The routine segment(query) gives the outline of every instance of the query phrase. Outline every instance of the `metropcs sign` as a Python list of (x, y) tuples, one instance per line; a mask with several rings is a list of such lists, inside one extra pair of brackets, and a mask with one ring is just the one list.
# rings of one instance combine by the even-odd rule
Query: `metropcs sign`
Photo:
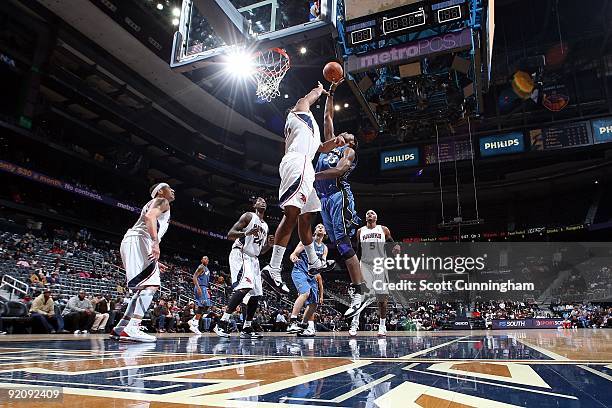
[(437, 54), (449, 53), (471, 48), (472, 44), (472, 33), (471, 29), (467, 28), (461, 31), (448, 33), (434, 36), (402, 44), (397, 46), (383, 48), (367, 54), (349, 56), (346, 65), (346, 70), (351, 73), (361, 72), (387, 65), (396, 65), (420, 59), (427, 56), (431, 56)]

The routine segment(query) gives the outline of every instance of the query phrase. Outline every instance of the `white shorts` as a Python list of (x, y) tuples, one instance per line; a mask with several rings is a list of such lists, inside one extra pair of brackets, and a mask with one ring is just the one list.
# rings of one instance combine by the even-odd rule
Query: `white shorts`
[(279, 205), (283, 209), (287, 206), (293, 206), (299, 208), (302, 214), (306, 213), (319, 212), (321, 209), (321, 204), (314, 188), (315, 172), (310, 159), (305, 155), (297, 153), (288, 153), (283, 158), (279, 167), (279, 172), (281, 180), (279, 191)]
[(239, 289), (250, 289), (249, 293), (253, 296), (260, 296), (263, 294), (262, 287), (262, 282), (259, 261), (257, 257), (251, 256), (244, 253), (239, 248), (235, 248), (231, 250), (229, 257), (229, 262), (232, 281), (232, 286), (234, 290)]
[(121, 243), (120, 250), (121, 256), (126, 273), (128, 288), (133, 289), (140, 289), (147, 286), (161, 286), (158, 262), (149, 260), (149, 255), (152, 249), (152, 241), (148, 238), (135, 235), (124, 237)]
[(388, 295), (389, 293), (387, 286), (381, 287), (379, 283), (376, 287), (380, 290), (375, 290), (373, 282), (376, 280), (379, 280), (385, 283), (389, 283), (388, 273), (386, 268), (383, 273), (375, 274), (373, 270), (374, 268), (373, 264), (365, 262), (360, 262), (360, 267), (362, 274), (362, 276), (369, 291), (377, 295)]

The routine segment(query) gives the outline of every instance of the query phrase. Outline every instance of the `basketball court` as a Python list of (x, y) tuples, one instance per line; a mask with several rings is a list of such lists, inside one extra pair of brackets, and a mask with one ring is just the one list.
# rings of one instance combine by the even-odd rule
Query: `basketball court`
[[(234, 338), (225, 341), (209, 336), (161, 335), (155, 344), (128, 344), (109, 342), (105, 336), (10, 336), (1, 339), (0, 387), (62, 387), (61, 402), (28, 400), (27, 405), (33, 407), (69, 406), (74, 407), (160, 407), (199, 406), (240, 407), (290, 405), (338, 407), (342, 406), (417, 407), (606, 407), (612, 405), (612, 398), (609, 392), (612, 379), (612, 336), (607, 330), (584, 330), (579, 331), (531, 330), (419, 333), (395, 334), (384, 339), (366, 335), (351, 338), (338, 334), (321, 334), (315, 338), (303, 339), (275, 334), (256, 341)], [(24, 405), (3, 395), (2, 407), (18, 407)]]

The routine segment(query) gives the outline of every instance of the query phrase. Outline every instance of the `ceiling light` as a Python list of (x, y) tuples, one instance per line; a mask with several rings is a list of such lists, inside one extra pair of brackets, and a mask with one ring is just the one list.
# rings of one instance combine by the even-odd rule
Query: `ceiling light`
[(305, 47), (301, 47), (300, 50), (300, 54), (304, 55), (305, 54), (307, 53), (307, 48)]
[(161, 11), (162, 9), (163, 11), (164, 6), (160, 3), (158, 3), (156, 7), (157, 9)]
[(284, 98), (287, 99), (289, 98), (289, 95), (288, 94), (284, 94)]
[(233, 52), (226, 56), (225, 61), (225, 69), (233, 76), (240, 78), (245, 78), (249, 77), (253, 74), (254, 70), (253, 58), (251, 54), (243, 50), (238, 50)]
[(335, 105), (334, 108), (335, 111), (339, 111), (341, 109), (340, 105)]
[(174, 7), (172, 11), (172, 15), (175, 17), (179, 17), (181, 12), (179, 8), (178, 7)]
[(174, 18), (172, 21), (172, 25), (177, 26), (179, 25), (179, 20), (178, 18)]
[(344, 103), (344, 108), (348, 108), (349, 106), (349, 104), (348, 103)]

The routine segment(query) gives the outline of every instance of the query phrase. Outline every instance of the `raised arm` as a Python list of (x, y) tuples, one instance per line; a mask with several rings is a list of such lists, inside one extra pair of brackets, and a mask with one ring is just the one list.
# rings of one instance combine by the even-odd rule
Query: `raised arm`
[(350, 168), (355, 159), (355, 151), (351, 148), (347, 148), (344, 152), (343, 156), (335, 167), (330, 168), (323, 171), (315, 173), (315, 180), (334, 179), (340, 177), (346, 173)]
[(335, 136), (334, 129), (333, 119), (334, 115), (334, 104), (333, 99), (335, 91), (338, 85), (343, 82), (344, 78), (341, 79), (341, 80), (332, 84), (326, 98), (324, 117), (324, 140), (327, 141), (331, 139)]
[(327, 94), (327, 91), (323, 87), (323, 83), (322, 85), (319, 81), (316, 88), (309, 92), (303, 97), (298, 100), (293, 110), (297, 112), (308, 112), (313, 104), (320, 98), (322, 94)]

